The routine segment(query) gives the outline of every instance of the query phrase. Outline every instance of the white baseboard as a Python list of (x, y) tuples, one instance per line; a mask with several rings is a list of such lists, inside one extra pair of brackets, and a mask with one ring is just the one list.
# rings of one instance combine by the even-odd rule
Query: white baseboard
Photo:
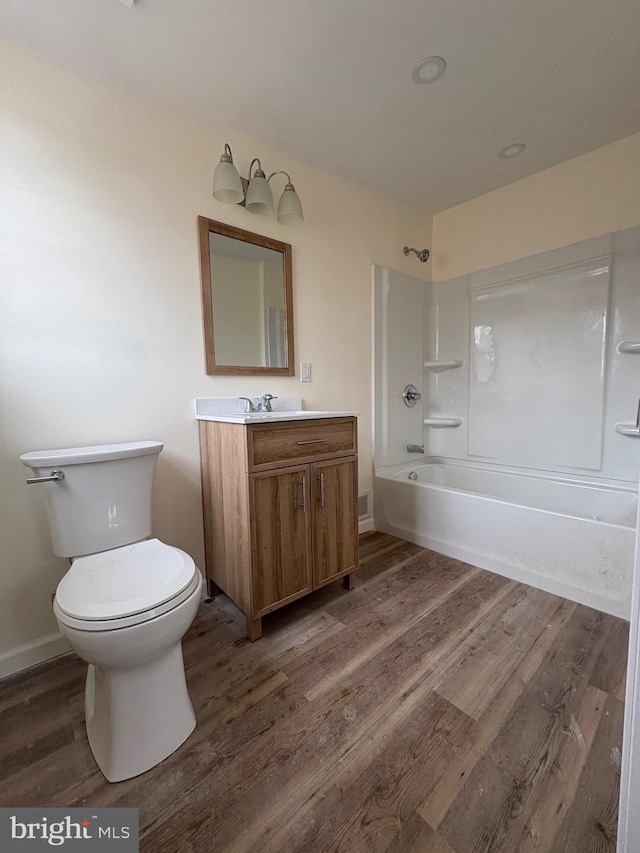
[(36, 641), (26, 644), (0, 656), (0, 679), (21, 671), (70, 651), (71, 649), (65, 637), (60, 632), (42, 638)]
[(359, 534), (375, 530), (374, 521), (373, 516), (368, 516), (359, 520)]

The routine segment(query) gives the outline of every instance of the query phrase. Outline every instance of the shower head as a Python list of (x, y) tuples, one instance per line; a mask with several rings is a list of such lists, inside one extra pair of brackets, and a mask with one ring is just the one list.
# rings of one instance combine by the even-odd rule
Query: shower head
[(415, 253), (421, 262), (426, 263), (430, 256), (430, 251), (427, 249), (419, 250), (405, 246), (404, 249), (404, 254), (408, 256), (411, 252)]

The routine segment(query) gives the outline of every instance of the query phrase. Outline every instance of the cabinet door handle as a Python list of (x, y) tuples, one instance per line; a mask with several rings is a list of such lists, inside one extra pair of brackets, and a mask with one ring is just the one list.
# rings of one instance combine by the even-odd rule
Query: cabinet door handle
[(299, 441), (296, 443), (300, 446), (305, 445), (309, 445), (323, 443), (327, 443), (328, 439), (315, 439), (311, 440), (305, 440)]
[(307, 500), (306, 479), (306, 475), (303, 475), (302, 480), (299, 482), (302, 487), (302, 493), (303, 501), (302, 506), (304, 513), (307, 513)]
[(320, 483), (320, 504), (322, 508), (325, 508), (325, 498), (324, 477), (324, 473), (320, 473), (320, 474), (317, 478)]

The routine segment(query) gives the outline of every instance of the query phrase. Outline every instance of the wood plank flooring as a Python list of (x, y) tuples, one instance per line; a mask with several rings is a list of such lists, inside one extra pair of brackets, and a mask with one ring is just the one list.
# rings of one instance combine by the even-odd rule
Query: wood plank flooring
[(157, 853), (499, 853), (585, 853), (615, 850), (628, 625), (617, 619), (376, 532), (361, 537), (361, 568), (356, 589), (347, 593), (338, 582), (265, 618), (263, 639), (252, 644), (243, 639), (243, 618), (224, 595), (202, 605), (184, 643), (185, 665), (199, 726), (188, 741), (162, 765), (135, 779), (113, 785), (106, 782), (94, 763), (85, 737), (83, 714), (84, 664), (70, 655), (0, 682), (0, 806), (132, 806), (140, 808), (141, 850)]

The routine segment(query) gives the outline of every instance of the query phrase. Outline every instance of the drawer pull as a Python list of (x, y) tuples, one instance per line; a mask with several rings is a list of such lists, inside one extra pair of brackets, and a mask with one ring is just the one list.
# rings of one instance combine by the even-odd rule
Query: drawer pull
[(323, 443), (327, 443), (328, 439), (315, 439), (311, 440), (306, 440), (298, 441), (297, 443), (299, 446), (306, 445), (318, 444)]

